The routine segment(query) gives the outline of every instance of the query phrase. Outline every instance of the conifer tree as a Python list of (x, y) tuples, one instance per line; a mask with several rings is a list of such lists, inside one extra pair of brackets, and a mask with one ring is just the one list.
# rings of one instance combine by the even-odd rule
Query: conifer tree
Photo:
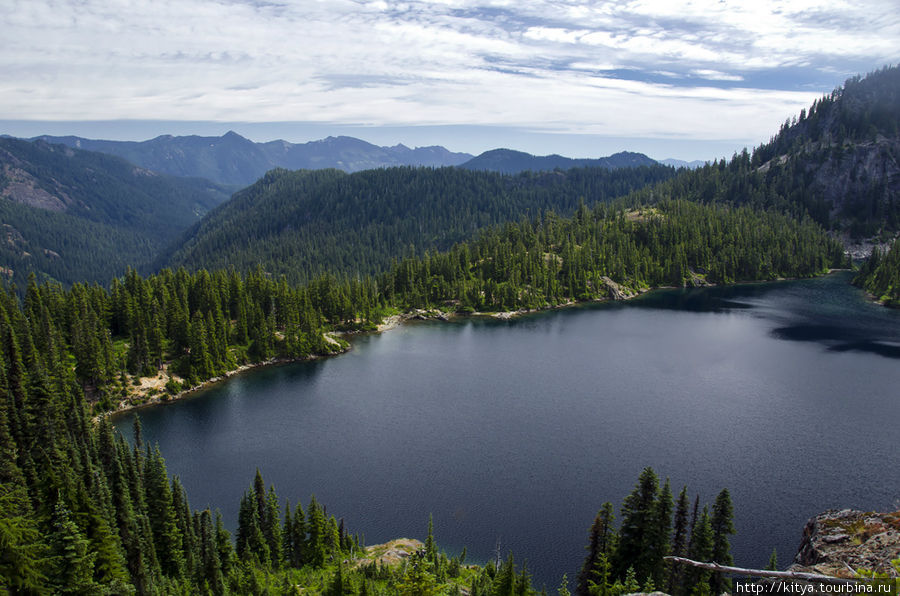
[[(704, 507), (692, 531), (688, 556), (695, 561), (710, 562), (713, 551), (713, 533), (708, 508)], [(685, 572), (685, 591), (689, 594), (706, 594), (710, 593), (709, 579), (711, 575), (709, 571), (693, 567)]]
[[(689, 503), (686, 486), (684, 486), (679, 494), (675, 511), (673, 526), (673, 533), (670, 552), (672, 556), (684, 557), (686, 554), (689, 526), (688, 513)], [(669, 574), (667, 592), (670, 594), (675, 594), (676, 587), (680, 586), (683, 570), (682, 566), (672, 564), (669, 568)]]
[(282, 529), (279, 516), (279, 501), (275, 491), (274, 486), (270, 486), (266, 497), (265, 510), (265, 515), (262, 526), (263, 535), (268, 546), (271, 565), (275, 569), (280, 568), (283, 558), (283, 544)]
[(648, 550), (654, 529), (654, 518), (659, 488), (658, 477), (652, 469), (648, 467), (643, 470), (633, 491), (624, 500), (621, 511), (622, 520), (616, 557), (616, 569), (622, 574), (631, 567), (639, 581), (653, 573), (657, 555), (652, 548)]
[(437, 548), (433, 534), (433, 518), (432, 514), (429, 514), (429, 519), (428, 524), (427, 535), (425, 543), (425, 552), (428, 559), (433, 565), (437, 565)]
[[(713, 560), (722, 565), (730, 565), (734, 563), (730, 552), (729, 535), (736, 533), (733, 523), (733, 507), (728, 490), (723, 488), (717, 497), (713, 507), (710, 522), (713, 534), (711, 555)], [(720, 594), (731, 589), (731, 580), (720, 573), (714, 573), (711, 579), (711, 587), (714, 594)]]
[(33, 516), (26, 489), (12, 484), (0, 484), (0, 588), (11, 593), (39, 593), (46, 584), (47, 578), (44, 567), (46, 547), (42, 542), (37, 523)]
[(597, 568), (600, 556), (606, 556), (606, 566), (608, 567), (608, 558), (615, 551), (616, 541), (616, 533), (614, 525), (614, 511), (612, 503), (606, 501), (597, 513), (590, 529), (589, 542), (586, 548), (588, 552), (578, 576), (578, 582), (576, 586), (576, 595), (581, 596), (588, 596), (590, 589), (590, 581)]
[(169, 577), (177, 579), (184, 576), (185, 566), (182, 537), (178, 527), (178, 521), (164, 461), (157, 446), (151, 453), (148, 447), (147, 467), (145, 473), (145, 494), (148, 516), (153, 534), (153, 539), (156, 550), (156, 555), (163, 573)]
[(61, 503), (57, 501), (52, 518), (52, 532), (49, 539), (51, 548), (50, 566), (51, 570), (48, 575), (52, 577), (55, 589), (64, 594), (85, 594), (90, 593), (99, 587), (93, 580), (94, 562), (98, 553), (89, 551), (89, 541), (83, 537), (77, 526), (71, 519), (69, 510)]
[(314, 566), (318, 567), (323, 565), (327, 556), (326, 539), (326, 523), (323, 512), (314, 496), (312, 496), (307, 511), (307, 525), (308, 537), (306, 553), (306, 561)]
[(649, 569), (649, 573), (645, 580), (650, 581), (657, 586), (663, 586), (667, 573), (665, 558), (669, 551), (672, 520), (673, 503), (669, 480), (667, 477), (653, 507), (652, 517), (644, 551)]
[(767, 565), (764, 570), (776, 571), (778, 570), (778, 566), (777, 549), (773, 549), (771, 554)]

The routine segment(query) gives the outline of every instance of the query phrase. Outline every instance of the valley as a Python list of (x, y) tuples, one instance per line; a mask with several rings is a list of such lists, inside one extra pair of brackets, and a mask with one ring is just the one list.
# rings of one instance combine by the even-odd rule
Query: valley
[[(675, 596), (720, 593), (731, 586), (721, 574), (672, 568), (665, 554), (762, 567), (773, 549), (790, 559), (803, 522), (829, 508), (887, 509), (893, 506), (897, 369), (900, 291), (899, 68), (887, 67), (850, 80), (791, 119), (765, 144), (692, 169), (668, 167), (632, 151), (587, 160), (499, 149), (472, 156), (438, 147), (379, 146), (345, 136), (307, 143), (255, 143), (233, 132), (217, 137), (163, 135), (146, 142), (98, 141), (80, 137), (0, 138), (0, 388), (0, 588), (11, 593), (141, 593), (532, 596), (558, 586), (561, 595), (600, 596), (663, 589)], [(366, 541), (386, 543), (403, 535), (424, 539), (421, 549), (383, 566), (360, 559)], [(876, 247), (865, 262), (853, 264), (843, 239)]]

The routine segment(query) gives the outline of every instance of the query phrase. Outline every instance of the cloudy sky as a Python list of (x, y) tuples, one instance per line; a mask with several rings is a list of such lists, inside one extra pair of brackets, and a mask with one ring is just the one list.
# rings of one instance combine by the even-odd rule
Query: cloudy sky
[(231, 128), (251, 139), (305, 141), (333, 134), (351, 134), (379, 144), (442, 144), (453, 150), (475, 152), (503, 145), (536, 153), (596, 156), (623, 149), (644, 151), (654, 157), (713, 158), (768, 139), (780, 123), (852, 75), (897, 62), (900, 51), (900, 14), (893, 0), (739, 0), (647, 0), (595, 2), (564, 0), (446, 0), (442, 2), (337, 0), (0, 0), (2, 35), (0, 43), (0, 133), (26, 136), (49, 133), (138, 140), (162, 134), (220, 134)]

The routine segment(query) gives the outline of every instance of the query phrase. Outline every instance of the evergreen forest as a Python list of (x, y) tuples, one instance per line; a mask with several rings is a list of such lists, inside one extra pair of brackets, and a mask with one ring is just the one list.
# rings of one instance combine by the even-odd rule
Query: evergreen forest
[(285, 276), (290, 283), (306, 282), (323, 273), (358, 277), (380, 273), (390, 268), (391, 262), (405, 254), (447, 250), (456, 243), (472, 239), (481, 229), (550, 211), (570, 215), (581, 201), (604, 202), (674, 176), (674, 168), (657, 165), (612, 170), (600, 167), (576, 169), (563, 172), (526, 172), (514, 176), (452, 168), (387, 168), (347, 174), (337, 170), (271, 170), (255, 184), (235, 194), (233, 198), (186, 232), (171, 254), (164, 254), (158, 261), (158, 266), (215, 269), (232, 267), (247, 273), (258, 265), (275, 276)]
[[(215, 510), (194, 511), (178, 478), (169, 476), (160, 450), (144, 442), (138, 421), (131, 444), (114, 431), (106, 414), (151, 400), (166, 400), (243, 366), (327, 356), (347, 349), (343, 334), (372, 331), (389, 316), (417, 311), (435, 317), (546, 309), (580, 302), (628, 298), (650, 289), (810, 277), (850, 265), (837, 234), (890, 236), (900, 225), (894, 178), (884, 172), (896, 160), (897, 112), (898, 68), (852, 80), (785, 125), (769, 143), (691, 172), (654, 165), (613, 170), (594, 168), (510, 175), (450, 168), (394, 168), (361, 172), (273, 170), (198, 221), (220, 191), (193, 187), (177, 213), (179, 239), (163, 252), (161, 240), (136, 231), (165, 223), (170, 205), (144, 203), (136, 212), (117, 211), (122, 196), (146, 198), (99, 174), (105, 193), (93, 207), (75, 201), (64, 210), (50, 211), (0, 199), (5, 283), (0, 296), (0, 590), (9, 594), (254, 594), (535, 596), (528, 568), (509, 557), (475, 565), (438, 549), (430, 522), (424, 547), (394, 566), (364, 558), (364, 541), (316, 500), (284, 502), (258, 472), (243, 497), (233, 537)], [(675, 499), (669, 482), (647, 467), (617, 513), (611, 503), (603, 504), (590, 530), (585, 561), (573, 584), (577, 596), (615, 596), (640, 589), (683, 595), (721, 594), (729, 585), (719, 574), (670, 566), (663, 557), (670, 554), (728, 563), (733, 509), (727, 489), (705, 507), (684, 488)], [(855, 282), (886, 304), (900, 306), (900, 243), (865, 262)], [(50, 164), (90, 158), (51, 147)], [(87, 181), (54, 174), (61, 185), (73, 190)], [(860, 146), (876, 156), (874, 168), (861, 166)], [(127, 163), (111, 157), (94, 168), (129, 168)], [(18, 184), (6, 168), (0, 190)], [(820, 190), (835, 180), (841, 197)], [(570, 596), (567, 577), (557, 593)], [(139, 267), (155, 254), (156, 266)]]

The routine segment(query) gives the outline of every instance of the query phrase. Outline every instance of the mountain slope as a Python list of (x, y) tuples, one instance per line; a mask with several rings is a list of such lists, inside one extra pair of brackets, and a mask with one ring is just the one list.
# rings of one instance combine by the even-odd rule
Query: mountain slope
[(672, 176), (675, 169), (658, 166), (611, 170), (603, 168), (575, 169), (561, 172), (508, 176), (487, 172), (474, 172), (456, 168), (388, 168), (347, 174), (336, 170), (272, 171), (252, 186), (236, 193), (231, 201), (217, 209), (187, 233), (182, 243), (157, 264), (212, 269), (231, 266), (247, 272), (260, 263), (269, 273), (286, 275), (290, 280), (306, 280), (324, 272), (355, 275), (381, 272), (413, 246), (414, 251), (445, 249), (468, 238), (485, 226), (517, 220), (549, 210), (570, 214), (582, 199), (587, 202), (605, 201)]
[(455, 153), (438, 146), (411, 149), (402, 145), (391, 147), (380, 147), (353, 137), (339, 136), (298, 144), (280, 140), (257, 144), (231, 131), (221, 137), (181, 136), (164, 135), (142, 142), (95, 140), (71, 136), (63, 137), (42, 136), (37, 138), (50, 142), (116, 155), (147, 169), (176, 176), (205, 178), (219, 183), (241, 187), (249, 185), (273, 168), (300, 169), (317, 169), (334, 168), (350, 172), (374, 168), (409, 165), (416, 166), (443, 166), (458, 165), (472, 158), (471, 154)]
[(728, 161), (718, 161), (679, 175), (657, 187), (640, 190), (632, 199), (650, 202), (666, 198), (753, 205), (760, 208), (781, 210), (799, 217), (810, 216), (826, 228), (857, 238), (900, 229), (900, 69), (893, 67), (848, 80), (844, 86), (814, 103), (811, 108), (785, 124), (769, 142), (756, 148), (751, 155), (746, 149)]
[(509, 174), (513, 174), (525, 171), (541, 171), (566, 170), (579, 167), (600, 167), (612, 169), (623, 167), (648, 166), (656, 164), (656, 161), (640, 153), (620, 152), (607, 157), (595, 159), (573, 159), (558, 155), (536, 156), (523, 152), (507, 149), (496, 149), (485, 152), (461, 165), (463, 169), (498, 172)]
[(225, 189), (206, 180), (174, 178), (139, 168), (117, 157), (74, 149), (61, 145), (2, 138), (0, 142), (0, 223), (3, 227), (0, 243), (0, 265), (5, 268), (7, 277), (20, 284), (31, 272), (67, 283), (78, 281), (107, 281), (111, 275), (121, 273), (127, 265), (137, 265), (149, 261), (153, 254), (172, 241), (184, 230), (229, 196)]

